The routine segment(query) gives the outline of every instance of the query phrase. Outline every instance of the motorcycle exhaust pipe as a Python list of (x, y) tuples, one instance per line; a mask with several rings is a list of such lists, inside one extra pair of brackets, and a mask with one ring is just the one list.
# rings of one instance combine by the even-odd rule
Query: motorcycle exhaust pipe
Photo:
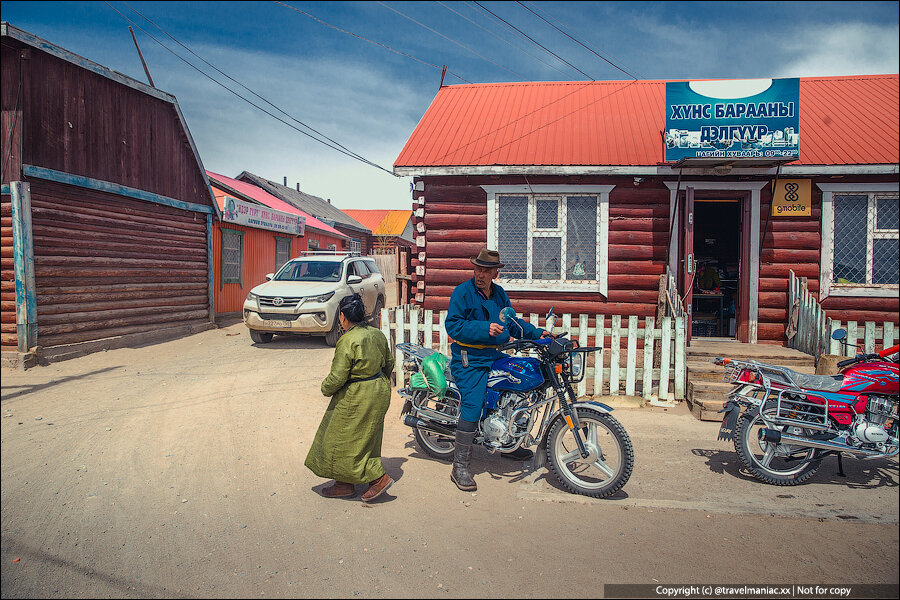
[(420, 419), (412, 415), (408, 414), (404, 417), (403, 423), (412, 428), (422, 429), (450, 437), (455, 437), (456, 431), (455, 427), (451, 428), (437, 423)]
[(883, 452), (860, 449), (851, 447), (845, 444), (823, 440), (813, 440), (795, 436), (772, 429), (764, 428), (759, 431), (759, 436), (760, 440), (776, 444), (780, 444), (793, 445), (833, 451), (838, 452), (846, 452), (861, 455), (864, 457), (877, 457), (890, 456)]

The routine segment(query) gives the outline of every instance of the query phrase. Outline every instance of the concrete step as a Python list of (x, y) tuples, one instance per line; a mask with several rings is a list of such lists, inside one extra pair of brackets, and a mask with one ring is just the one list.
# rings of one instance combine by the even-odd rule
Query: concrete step
[[(686, 365), (688, 374), (688, 380), (695, 381), (722, 381), (725, 374), (725, 368), (708, 362), (688, 361)], [(803, 364), (780, 365), (797, 372), (808, 374), (815, 374), (815, 368), (813, 364), (807, 365)]]
[(688, 382), (688, 387), (686, 397), (687, 405), (691, 412), (697, 419), (707, 421), (721, 421), (723, 414), (718, 412), (723, 408), (725, 401), (725, 394), (733, 387), (729, 385), (724, 385), (718, 388), (718, 392), (696, 386), (693, 382)]

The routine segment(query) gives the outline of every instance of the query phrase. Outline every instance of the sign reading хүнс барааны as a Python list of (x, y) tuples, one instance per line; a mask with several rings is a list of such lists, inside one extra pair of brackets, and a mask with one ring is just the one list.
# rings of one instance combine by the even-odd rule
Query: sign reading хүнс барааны
[(305, 229), (305, 216), (296, 215), (243, 201), (229, 196), (225, 196), (222, 217), (223, 221), (257, 228), (261, 228), (296, 235), (304, 235)]
[(668, 163), (687, 158), (722, 158), (731, 159), (752, 158), (795, 159), (799, 157), (799, 78), (785, 79), (769, 79), (666, 82), (666, 107), (665, 158)]

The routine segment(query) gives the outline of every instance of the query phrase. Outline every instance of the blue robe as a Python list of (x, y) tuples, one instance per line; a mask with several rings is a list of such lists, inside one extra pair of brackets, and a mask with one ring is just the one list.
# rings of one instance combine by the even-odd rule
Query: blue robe
[[(510, 329), (521, 339), (538, 339), (545, 331), (517, 318), (518, 326), (500, 322), (499, 316), (502, 308), (510, 306), (510, 300), (502, 287), (492, 282), (492, 297), (487, 300), (477, 288), (473, 278), (457, 286), (451, 295), (445, 329), (454, 342), (451, 346), (450, 370), (461, 395), (461, 410), (460, 419), (475, 422), (481, 419), (489, 372), (495, 360), (507, 356), (495, 348), (511, 340)], [(502, 323), (506, 329), (499, 336), (489, 336), (490, 323)], [(487, 346), (479, 348), (472, 346)]]

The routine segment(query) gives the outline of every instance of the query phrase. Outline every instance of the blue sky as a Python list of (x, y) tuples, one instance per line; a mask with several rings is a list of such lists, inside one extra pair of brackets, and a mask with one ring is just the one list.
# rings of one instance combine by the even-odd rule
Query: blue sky
[(300, 129), (304, 128), (207, 65), (204, 60), (280, 109), (354, 153), (388, 170), (439, 88), (442, 65), (447, 65), (446, 84), (534, 80), (727, 79), (898, 73), (900, 3), (896, 2), (405, 2), (110, 2), (1, 2), (2, 20), (88, 59), (146, 83), (146, 77), (127, 27), (133, 27), (156, 87), (176, 96), (206, 168), (232, 177), (244, 170), (294, 186), (346, 209), (371, 208), (410, 209), (410, 178), (399, 178), (319, 143), (245, 102), (194, 69), (152, 39), (150, 35), (211, 76)]

